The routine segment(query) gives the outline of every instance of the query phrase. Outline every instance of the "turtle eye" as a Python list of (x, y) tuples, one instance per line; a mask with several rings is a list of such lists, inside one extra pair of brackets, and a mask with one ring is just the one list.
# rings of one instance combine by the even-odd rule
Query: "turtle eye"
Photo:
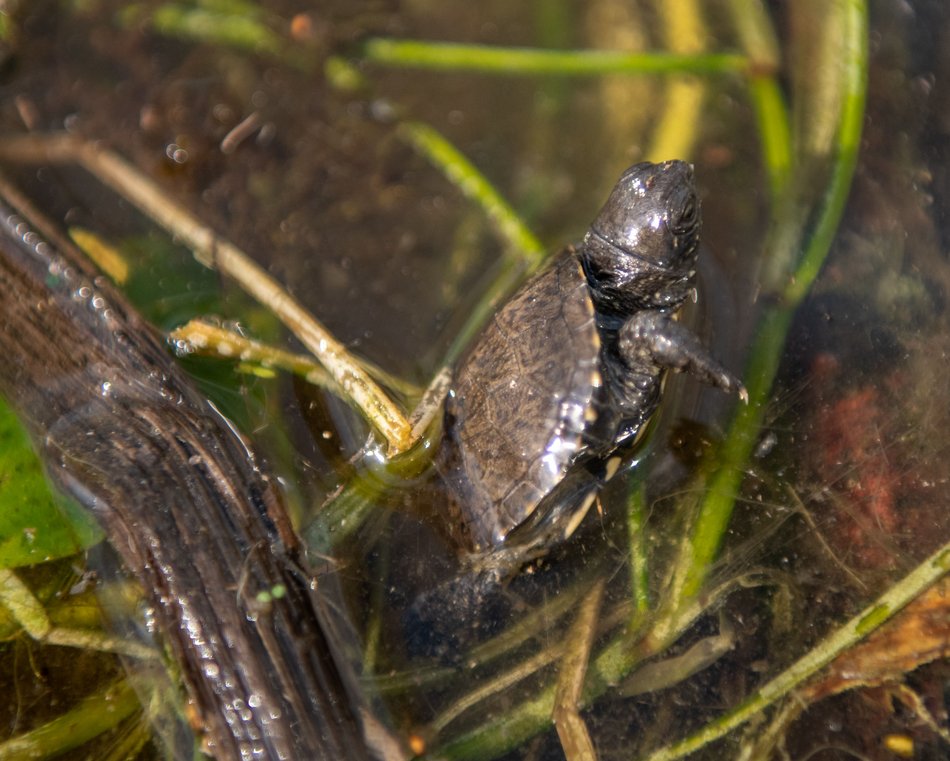
[(677, 234), (682, 234), (687, 233), (694, 229), (697, 225), (698, 213), (698, 203), (695, 195), (690, 193), (688, 198), (677, 214), (671, 215), (671, 229)]

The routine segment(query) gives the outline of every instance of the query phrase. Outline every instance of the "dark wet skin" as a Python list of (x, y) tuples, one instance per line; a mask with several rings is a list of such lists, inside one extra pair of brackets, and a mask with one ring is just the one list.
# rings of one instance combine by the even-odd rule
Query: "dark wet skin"
[(458, 367), (445, 411), (445, 437), (436, 464), (447, 482), (451, 512), (465, 548), (477, 555), (525, 555), (564, 539), (576, 528), (594, 493), (608, 475), (607, 462), (618, 449), (634, 443), (660, 402), (663, 378), (667, 370), (687, 372), (705, 382), (746, 397), (742, 384), (713, 358), (693, 333), (672, 318), (692, 291), (701, 222), (691, 166), (678, 160), (659, 164), (639, 163), (623, 174), (580, 245), (562, 252), (547, 268), (522, 287), (495, 316)]

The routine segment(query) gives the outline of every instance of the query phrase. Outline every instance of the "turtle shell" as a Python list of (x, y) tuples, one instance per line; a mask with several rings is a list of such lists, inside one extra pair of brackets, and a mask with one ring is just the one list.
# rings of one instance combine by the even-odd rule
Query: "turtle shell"
[(454, 386), (446, 402), (445, 433), (438, 464), (450, 489), (450, 505), (471, 548), (477, 551), (498, 547), (513, 529), (531, 517), (541, 501), (562, 482), (579, 454), (590, 450), (592, 430), (604, 405), (600, 361), (601, 342), (589, 289), (581, 264), (572, 248), (559, 254), (549, 267), (527, 283), (498, 311), (457, 369)]

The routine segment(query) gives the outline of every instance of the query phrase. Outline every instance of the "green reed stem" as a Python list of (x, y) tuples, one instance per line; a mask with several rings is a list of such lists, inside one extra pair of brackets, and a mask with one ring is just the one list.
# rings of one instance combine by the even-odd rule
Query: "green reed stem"
[[(746, 466), (756, 443), (793, 314), (809, 290), (829, 250), (847, 198), (857, 159), (865, 97), (867, 48), (867, 9), (861, 0), (838, 3), (837, 10), (847, 15), (845, 27), (849, 33), (841, 45), (847, 56), (833, 167), (828, 189), (819, 208), (816, 223), (800, 261), (787, 269), (789, 284), (781, 294), (782, 299), (765, 311), (754, 341), (747, 370), (748, 405), (739, 407), (720, 453), (719, 467), (710, 479), (702, 509), (683, 550), (674, 575), (672, 594), (652, 629), (650, 640), (632, 649), (628, 641), (614, 641), (594, 659), (584, 699), (589, 702), (633, 668), (639, 659), (669, 644), (696, 619), (700, 590), (705, 587), (710, 566), (718, 553), (735, 504)], [(892, 590), (822, 646), (806, 655), (781, 678), (769, 683), (736, 712), (705, 729), (704, 743), (729, 731), (815, 673), (845, 647), (852, 645), (922, 589), (921, 571), (913, 573), (896, 598), (891, 600)], [(547, 686), (500, 718), (438, 749), (444, 758), (479, 758), (505, 751), (549, 725), (554, 698), (554, 687)], [(791, 163), (784, 114), (777, 91), (765, 94), (761, 101), (772, 105), (761, 110), (769, 114), (774, 151), (769, 170), (774, 184)], [(936, 568), (947, 567), (947, 550), (928, 561), (931, 581)], [(690, 750), (701, 746), (691, 739)], [(800, 239), (806, 232), (800, 229), (796, 232)]]
[(376, 38), (367, 41), (360, 50), (361, 58), (374, 63), (390, 66), (447, 71), (474, 71), (487, 74), (512, 75), (552, 75), (585, 76), (619, 73), (662, 74), (666, 73), (727, 74), (743, 74), (748, 62), (744, 55), (732, 53), (679, 54), (664, 52), (630, 53), (617, 51), (585, 50), (568, 51), (474, 45)]
[(763, 162), (768, 175), (770, 194), (774, 204), (787, 190), (792, 161), (791, 139), (788, 112), (780, 85), (773, 75), (754, 75), (749, 78), (749, 92), (758, 125), (758, 131), (762, 145)]
[(487, 179), (451, 142), (429, 125), (414, 121), (405, 121), (398, 126), (399, 135), (440, 170), (465, 196), (479, 205), (496, 226), (501, 235), (528, 267), (535, 267), (543, 260), (545, 252), (543, 245), (526, 226), (511, 206)]
[(639, 479), (634, 485), (628, 500), (627, 513), (631, 593), (633, 605), (632, 622), (635, 626), (650, 609), (649, 588), (649, 556), (645, 529), (648, 512), (646, 502), (646, 483)]
[(120, 18), (128, 25), (150, 24), (157, 32), (170, 37), (194, 40), (257, 53), (263, 53), (278, 57), (288, 57), (288, 40), (267, 25), (261, 6), (239, 0), (228, 3), (203, 6), (181, 2), (170, 2), (151, 8), (144, 3), (127, 4), (120, 13)]
[[(658, 114), (645, 156), (647, 160), (659, 163), (671, 158), (691, 159), (699, 134), (702, 113), (709, 83), (703, 77), (676, 77), (667, 84), (662, 100), (663, 108)], [(702, 16), (702, 8), (699, 0), (658, 0), (655, 4), (664, 42), (673, 55), (706, 56), (706, 24)]]
[(838, 155), (825, 196), (824, 209), (798, 268), (783, 295), (786, 304), (797, 306), (805, 297), (822, 266), (835, 234), (844, 210), (859, 154), (866, 99), (868, 42), (867, 11), (864, 0), (847, 0), (846, 34), (839, 51), (845, 67), (842, 110), (838, 133)]
[[(536, 693), (509, 709), (501, 716), (476, 728), (436, 749), (438, 759), (455, 760), (494, 758), (514, 748), (551, 725), (553, 708), (556, 702), (556, 685), (551, 682), (540, 687)], [(593, 657), (589, 665), (581, 705), (587, 706), (628, 674), (636, 664), (661, 652), (672, 643), (669, 639), (661, 640), (651, 636), (645, 637), (635, 646), (631, 646), (630, 637), (627, 631), (622, 631)], [(704, 611), (699, 605), (685, 606), (676, 613), (679, 617), (678, 625), (666, 628), (682, 631)], [(728, 588), (724, 586), (710, 595), (707, 604), (712, 605)]]
[(786, 192), (792, 160), (792, 153), (788, 111), (782, 91), (775, 75), (780, 66), (781, 57), (777, 40), (769, 15), (761, 0), (730, 0), (729, 5), (733, 22), (742, 48), (749, 61), (749, 93), (756, 116), (758, 131), (762, 145), (763, 162), (768, 174), (772, 200), (777, 201)]
[[(783, 672), (765, 684), (739, 706), (682, 741), (659, 750), (648, 756), (646, 761), (673, 761), (714, 742), (753, 718), (758, 713), (802, 686), (840, 655), (888, 622), (902, 609), (950, 571), (950, 544), (945, 544), (846, 623), (831, 633)], [(555, 684), (549, 684), (493, 722), (477, 728), (437, 749), (438, 758), (454, 760), (492, 758), (512, 749), (550, 724), (555, 698)], [(622, 634), (593, 658), (582, 703), (586, 706), (629, 673), (636, 663), (662, 650), (669, 642), (649, 642), (639, 650), (631, 647)], [(701, 611), (695, 604), (681, 616), (679, 630), (691, 624)], [(711, 596), (710, 605), (727, 590), (722, 587)]]
[(683, 741), (659, 750), (647, 757), (647, 761), (674, 761), (719, 739), (748, 721), (761, 711), (801, 686), (837, 657), (877, 629), (950, 571), (950, 544), (946, 544), (841, 627), (835, 631), (788, 668), (763, 686), (736, 708)]
[(709, 480), (701, 510), (684, 547), (668, 602), (673, 607), (680, 605), (684, 599), (691, 599), (701, 591), (712, 563), (716, 557), (727, 529), (745, 472), (744, 466), (749, 460), (757, 440), (793, 313), (792, 309), (778, 308), (765, 314), (753, 344), (746, 374), (746, 384), (749, 395), (749, 403), (739, 406), (726, 438), (718, 452), (718, 469)]
[(728, 5), (732, 21), (742, 48), (755, 70), (773, 72), (778, 70), (781, 64), (781, 55), (778, 41), (772, 24), (770, 15), (762, 0), (729, 0)]
[(51, 758), (75, 748), (112, 729), (141, 708), (138, 698), (127, 681), (123, 679), (116, 682), (99, 692), (86, 698), (64, 714), (34, 729), (0, 742), (0, 760)]
[(845, 15), (844, 25), (847, 35), (840, 43), (839, 53), (845, 60), (841, 86), (843, 91), (836, 141), (836, 154), (828, 187), (818, 211), (817, 222), (799, 262), (786, 270), (789, 281), (778, 304), (765, 311), (753, 346), (747, 372), (749, 403), (738, 410), (722, 448), (722, 461), (709, 482), (708, 493), (696, 524), (686, 544), (673, 587), (674, 604), (697, 595), (719, 550), (742, 482), (743, 470), (757, 439), (793, 313), (808, 293), (829, 251), (846, 203), (857, 160), (864, 109), (867, 75), (867, 10), (863, 0), (847, 0), (836, 4), (837, 11)]
[(497, 276), (455, 338), (445, 359), (446, 364), (453, 363), (504, 298), (508, 296), (527, 274), (538, 268), (547, 256), (544, 246), (528, 228), (517, 213), (483, 174), (450, 142), (431, 126), (415, 121), (405, 121), (398, 127), (398, 134), (424, 156), (457, 188), (484, 211), (508, 245), (508, 249)]

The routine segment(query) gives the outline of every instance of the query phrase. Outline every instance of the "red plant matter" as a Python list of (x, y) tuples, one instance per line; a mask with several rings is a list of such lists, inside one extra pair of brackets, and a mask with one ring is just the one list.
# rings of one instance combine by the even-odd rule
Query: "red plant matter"
[(899, 400), (881, 383), (866, 383), (839, 389), (843, 384), (841, 362), (833, 354), (823, 353), (816, 356), (812, 364), (813, 389), (821, 400), (816, 406), (817, 412), (808, 425), (814, 445), (811, 465), (814, 475), (831, 504), (822, 516), (821, 525), (827, 534), (826, 538), (847, 562), (865, 568), (887, 569), (897, 566), (895, 535), (903, 528), (902, 505), (915, 490), (915, 476), (909, 464), (900, 427)]

